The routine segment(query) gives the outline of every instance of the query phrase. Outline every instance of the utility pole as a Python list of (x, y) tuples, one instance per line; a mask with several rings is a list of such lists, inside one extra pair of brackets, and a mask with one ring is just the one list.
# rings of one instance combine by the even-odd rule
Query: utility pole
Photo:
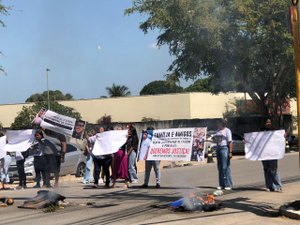
[(299, 11), (297, 10), (298, 6), (299, 0), (292, 0), (292, 5), (293, 3), (291, 17), (292, 15), (292, 29), (294, 40), (294, 59), (295, 69), (296, 81), (296, 85), (297, 95), (296, 93), (297, 99), (297, 115), (298, 135), (298, 142), (299, 160), (299, 167), (300, 165), (300, 138), (300, 130), (299, 132), (300, 126), (300, 63), (299, 34), (299, 19), (298, 15)]
[(51, 70), (48, 68), (46, 68), (46, 76), (47, 90), (47, 101), (49, 111), (50, 109), (50, 98), (49, 91), (48, 76), (48, 72)]

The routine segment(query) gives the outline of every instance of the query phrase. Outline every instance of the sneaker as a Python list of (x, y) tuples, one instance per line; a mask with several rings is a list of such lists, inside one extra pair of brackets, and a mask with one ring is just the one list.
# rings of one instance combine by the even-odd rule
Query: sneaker
[(147, 184), (143, 184), (142, 186), (141, 184), (141, 188), (148, 188), (148, 185)]
[(218, 185), (217, 190), (222, 190), (222, 188), (223, 187), (219, 186)]
[(132, 179), (131, 183), (135, 184), (139, 182), (138, 181), (137, 179)]
[(94, 188), (98, 188), (100, 186), (98, 184), (94, 184), (92, 187)]
[(228, 190), (232, 190), (232, 188), (230, 187), (226, 187), (223, 189)]
[(157, 183), (155, 187), (158, 188), (160, 188), (161, 187), (159, 183)]
[(101, 184), (103, 184), (104, 183), (102, 178), (100, 178), (98, 183)]
[(89, 184), (90, 182), (85, 180), (84, 179), (82, 183), (85, 184)]
[(282, 193), (282, 189), (280, 188), (276, 189), (274, 189), (274, 192), (278, 192)]

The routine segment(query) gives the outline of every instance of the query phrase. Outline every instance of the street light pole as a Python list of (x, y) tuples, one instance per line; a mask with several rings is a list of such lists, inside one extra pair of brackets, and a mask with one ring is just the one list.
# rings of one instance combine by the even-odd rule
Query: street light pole
[(48, 67), (46, 70), (46, 75), (47, 89), (47, 100), (48, 108), (50, 111), (50, 99), (49, 90), (48, 77), (48, 73), (50, 70)]

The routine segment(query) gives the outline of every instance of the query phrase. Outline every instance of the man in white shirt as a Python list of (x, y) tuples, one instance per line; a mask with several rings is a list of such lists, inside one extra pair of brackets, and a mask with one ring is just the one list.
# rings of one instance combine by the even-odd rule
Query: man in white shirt
[[(150, 147), (151, 139), (150, 141), (151, 136), (151, 134), (149, 139), (149, 135), (147, 131), (143, 131), (143, 136), (142, 138), (140, 150), (138, 160), (145, 160), (145, 173), (144, 184), (140, 187), (147, 188), (148, 186), (149, 180), (152, 167), (154, 168), (155, 175), (156, 179), (156, 188), (160, 188), (160, 161), (156, 160), (147, 160), (148, 151)], [(148, 131), (153, 130), (155, 130), (152, 128), (147, 128)]]

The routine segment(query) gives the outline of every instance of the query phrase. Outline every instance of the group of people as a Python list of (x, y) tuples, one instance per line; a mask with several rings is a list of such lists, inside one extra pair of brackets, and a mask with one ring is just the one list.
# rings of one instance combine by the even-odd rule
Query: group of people
[[(226, 121), (220, 120), (218, 124), (218, 131), (214, 137), (214, 141), (217, 145), (217, 165), (218, 171), (219, 185), (216, 189), (222, 190), (220, 189), (231, 190), (233, 185), (231, 174), (230, 160), (232, 157), (232, 134), (230, 129), (226, 127)], [(280, 178), (278, 171), (278, 159), (270, 159), (268, 160), (262, 160), (262, 163), (264, 172), (265, 184), (267, 191), (282, 192), (282, 186)], [(270, 118), (265, 119), (263, 127), (260, 131), (270, 131), (275, 130), (272, 125), (272, 122)]]
[[(126, 141), (114, 154), (100, 155), (93, 155), (93, 147), (97, 137), (96, 130), (91, 135), (86, 137), (87, 141), (86, 154), (87, 158), (86, 169), (83, 183), (88, 185), (91, 181), (91, 173), (92, 161), (94, 166), (93, 175), (93, 187), (97, 188), (102, 181), (103, 181), (105, 188), (112, 188), (116, 187), (116, 183), (118, 179), (122, 179), (125, 183), (124, 187), (128, 188), (130, 183), (134, 184), (138, 183), (137, 168), (137, 161), (142, 160), (146, 160), (149, 147), (150, 147), (150, 140), (151, 136), (150, 132), (154, 129), (149, 127), (146, 131), (143, 131), (143, 135), (142, 137), (140, 150), (138, 153), (139, 145), (139, 138), (135, 127), (130, 124), (127, 127), (127, 137)], [(142, 187), (148, 187), (149, 179), (152, 166), (154, 167), (156, 178), (156, 188), (160, 188), (160, 176), (159, 161), (145, 161), (145, 179)], [(97, 128), (99, 134), (105, 131), (104, 127)], [(122, 127), (118, 126), (116, 130), (122, 130)], [(106, 129), (108, 131), (113, 129), (111, 126)], [(110, 186), (111, 181), (112, 185)]]
[[(82, 139), (80, 145), (87, 158), (86, 168), (83, 183), (88, 184), (91, 182), (92, 162), (94, 166), (93, 175), (93, 187), (97, 188), (102, 179), (106, 188), (114, 188), (118, 179), (122, 179), (125, 183), (124, 187), (128, 188), (130, 183), (138, 183), (137, 168), (137, 161), (141, 160), (145, 160), (145, 172), (144, 183), (140, 186), (147, 189), (152, 167), (154, 168), (156, 183), (156, 188), (160, 188), (161, 177), (160, 170), (160, 161), (156, 160), (146, 160), (151, 141), (154, 128), (150, 127), (142, 132), (142, 139), (139, 146), (139, 138), (135, 127), (130, 124), (127, 127), (127, 138), (125, 143), (114, 154), (98, 155), (93, 155), (93, 147), (97, 137), (97, 133), (101, 133), (105, 131), (113, 130), (112, 126), (105, 129), (102, 127), (96, 128), (91, 135), (87, 135)], [(24, 152), (16, 152), (16, 160), (19, 176), (19, 184), (18, 189), (26, 188), (26, 176), (24, 168), (24, 163), (29, 154), (34, 156), (34, 165), (36, 176), (36, 183), (34, 187), (38, 188), (42, 187), (51, 188), (50, 177), (54, 173), (54, 187), (58, 187), (60, 169), (60, 165), (64, 162), (64, 158), (66, 151), (67, 141), (64, 135), (48, 130), (37, 129), (35, 133), (35, 144), (28, 150)], [(232, 157), (232, 134), (230, 129), (226, 127), (226, 121), (220, 120), (218, 124), (218, 130), (213, 140), (217, 145), (217, 159), (218, 177), (219, 185), (217, 189), (231, 190), (233, 186), (231, 174), (230, 161)], [(266, 187), (268, 191), (282, 192), (282, 186), (278, 172), (278, 160), (262, 160)], [(10, 153), (8, 153), (0, 158), (0, 177), (2, 184), (2, 188), (5, 188), (5, 184), (9, 183), (8, 169), (11, 161)], [(266, 119), (262, 131), (266, 131), (273, 130), (271, 119)], [(122, 130), (122, 127), (117, 127), (118, 130)]]

